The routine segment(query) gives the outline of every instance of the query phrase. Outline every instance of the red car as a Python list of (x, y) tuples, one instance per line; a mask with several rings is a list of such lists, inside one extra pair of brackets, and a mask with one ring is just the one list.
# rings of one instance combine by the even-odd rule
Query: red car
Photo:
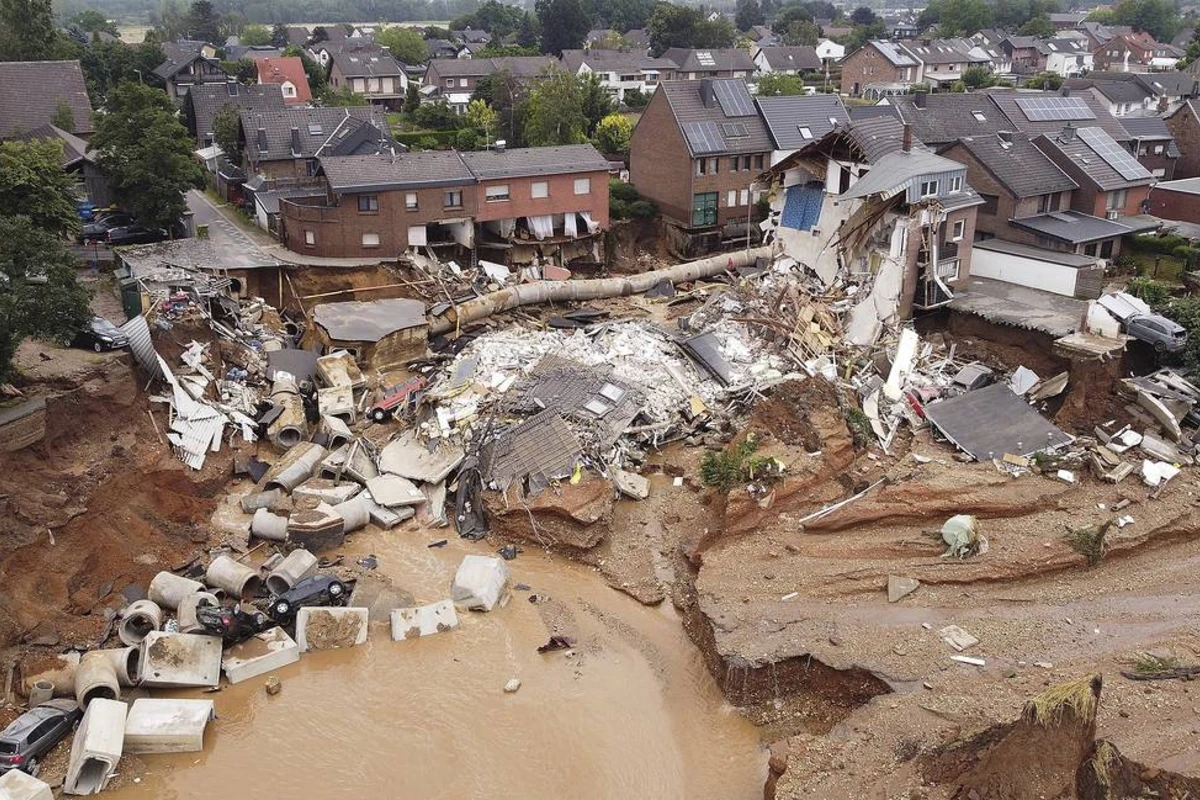
[(377, 423), (382, 423), (393, 417), (397, 411), (415, 401), (417, 392), (421, 391), (428, 385), (428, 381), (423, 376), (417, 376), (387, 391), (382, 399), (373, 405), (367, 412), (368, 418)]

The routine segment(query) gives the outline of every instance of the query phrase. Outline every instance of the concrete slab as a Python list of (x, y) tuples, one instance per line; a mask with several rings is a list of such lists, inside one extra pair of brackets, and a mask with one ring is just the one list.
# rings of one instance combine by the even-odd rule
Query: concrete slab
[(130, 706), (126, 720), (124, 738), (124, 753), (174, 753), (197, 752), (203, 750), (203, 735), (208, 722), (215, 718), (213, 701), (202, 699), (175, 699), (139, 698)]
[(367, 482), (367, 487), (371, 494), (373, 500), (376, 504), (389, 508), (422, 504), (426, 502), (425, 495), (410, 481), (395, 474), (387, 474), (372, 479)]
[(368, 608), (370, 623), (389, 623), (393, 609), (414, 607), (416, 603), (411, 593), (390, 584), (375, 573), (366, 573), (357, 580), (349, 602), (350, 607)]
[(311, 497), (330, 505), (336, 505), (352, 498), (360, 492), (362, 487), (358, 483), (346, 481), (339, 482), (324, 478), (310, 478), (293, 490), (293, 499), (298, 500), (305, 497)]
[(99, 793), (104, 790), (112, 776), (122, 755), (128, 705), (120, 701), (98, 698), (89, 703), (73, 739), (63, 791), (71, 795), (86, 795)]
[(649, 496), (650, 486), (649, 480), (639, 474), (617, 469), (613, 471), (613, 481), (619, 491), (628, 497), (640, 500), (645, 499)]
[(889, 575), (887, 587), (888, 601), (892, 603), (896, 602), (915, 591), (920, 586), (920, 582), (916, 579), (894, 575)]
[(379, 470), (384, 473), (394, 474), (415, 481), (427, 483), (441, 483), (461, 463), (465, 455), (464, 450), (456, 446), (440, 443), (431, 451), (410, 429), (382, 449), (379, 459)]
[(453, 602), (448, 599), (430, 605), (396, 609), (391, 612), (391, 633), (393, 641), (402, 641), (449, 631), (458, 626), (458, 618)]
[(426, 498), (426, 502), (421, 508), (421, 521), (431, 527), (449, 527), (449, 521), (446, 509), (446, 501), (447, 491), (444, 481), (435, 484), (427, 483), (419, 487)]
[(384, 529), (390, 529), (403, 522), (414, 517), (416, 512), (415, 507), (411, 506), (402, 506), (390, 509), (375, 503), (368, 489), (359, 495), (359, 501), (367, 503), (369, 516), (372, 523)]
[(288, 540), (311, 552), (316, 553), (341, 546), (344, 541), (344, 520), (332, 507), (325, 503), (319, 503), (315, 509), (301, 509), (293, 512), (289, 517), (288, 530)]
[(981, 462), (1009, 454), (1028, 456), (1045, 449), (1069, 444), (1074, 439), (1044, 418), (1006, 385), (998, 383), (959, 396), (927, 405), (925, 411), (929, 421), (956, 445)]
[(38, 779), (20, 770), (12, 770), (0, 776), (0, 800), (54, 800), (54, 795), (50, 786)]
[(509, 577), (508, 566), (499, 558), (476, 555), (466, 555), (460, 565), (451, 584), (451, 597), (456, 604), (472, 610), (490, 611), (503, 597)]
[(333, 649), (361, 645), (367, 641), (368, 634), (369, 612), (367, 608), (341, 607), (301, 607), (297, 613), (296, 620), (296, 641), (301, 652)]
[(972, 277), (965, 292), (958, 293), (948, 306), (952, 311), (973, 314), (990, 322), (1043, 332), (1056, 337), (1065, 336), (1082, 329), (1088, 302), (1048, 292), (985, 278)]
[(148, 634), (140, 646), (142, 686), (146, 688), (195, 687), (215, 687), (219, 684), (222, 650), (222, 642), (219, 637), (213, 636), (155, 631)]
[(281, 628), (274, 628), (257, 635), (246, 641), (230, 647), (222, 659), (222, 667), (229, 682), (235, 684), (251, 679), (299, 661), (301, 652), (298, 644)]

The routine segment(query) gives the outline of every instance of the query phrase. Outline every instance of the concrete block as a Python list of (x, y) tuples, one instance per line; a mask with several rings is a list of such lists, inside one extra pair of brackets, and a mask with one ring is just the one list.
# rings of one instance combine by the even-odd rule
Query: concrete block
[(219, 684), (222, 652), (222, 642), (220, 637), (204, 635), (160, 632), (156, 631), (147, 635), (140, 645), (142, 686), (149, 688), (192, 687), (215, 687)]
[(174, 753), (197, 752), (203, 750), (203, 738), (205, 726), (215, 717), (213, 700), (197, 699), (172, 699), (140, 698), (131, 703), (126, 720), (124, 738), (124, 753)]
[(412, 430), (403, 433), (383, 448), (379, 457), (379, 472), (394, 474), (415, 481), (434, 484), (444, 482), (448, 476), (464, 459), (465, 451), (459, 447), (439, 442), (431, 452), (427, 445), (419, 440)]
[(388, 474), (379, 476), (368, 481), (367, 486), (375, 503), (384, 507), (393, 508), (399, 506), (409, 506), (426, 503), (426, 499), (424, 494), (409, 480), (396, 475)]
[(53, 792), (49, 785), (23, 771), (17, 770), (11, 770), (0, 777), (0, 800), (54, 800)]
[(298, 610), (296, 618), (296, 641), (301, 652), (349, 647), (363, 644), (367, 641), (369, 616), (369, 610), (365, 608), (319, 607), (303, 607)]
[(640, 500), (645, 499), (649, 496), (650, 486), (649, 480), (639, 474), (617, 469), (613, 473), (614, 484), (621, 493), (631, 498)]
[(320, 501), (333, 505), (344, 502), (354, 497), (363, 488), (357, 483), (348, 481), (340, 482), (325, 478), (315, 477), (309, 479), (293, 490), (293, 499), (298, 500), (305, 497), (313, 497)]
[(433, 604), (416, 607), (394, 609), (391, 613), (391, 633), (393, 641), (400, 641), (422, 637), (451, 630), (458, 626), (458, 618), (453, 602), (448, 599)]
[(315, 509), (301, 509), (293, 512), (289, 519), (288, 528), (288, 537), (289, 541), (311, 552), (318, 553), (341, 546), (344, 542), (344, 519), (326, 503), (319, 503)]
[(300, 655), (299, 645), (281, 628), (273, 628), (229, 648), (222, 661), (222, 667), (230, 683), (235, 684), (251, 679), (299, 661)]
[(451, 584), (451, 595), (455, 604), (474, 610), (490, 611), (500, 600), (505, 592), (509, 576), (508, 566), (499, 558), (476, 555), (466, 555), (461, 563)]
[(366, 504), (370, 520), (374, 524), (384, 529), (390, 529), (403, 522), (414, 517), (416, 512), (414, 506), (403, 506), (392, 509), (387, 508), (374, 502), (369, 490), (365, 490), (356, 499), (360, 502)]
[(126, 703), (97, 697), (89, 703), (73, 739), (63, 792), (72, 795), (86, 795), (99, 793), (106, 787), (113, 774), (122, 755), (127, 711)]

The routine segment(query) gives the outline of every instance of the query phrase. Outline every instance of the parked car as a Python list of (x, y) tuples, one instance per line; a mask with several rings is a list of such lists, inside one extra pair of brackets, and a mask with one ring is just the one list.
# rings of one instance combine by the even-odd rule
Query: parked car
[(310, 606), (345, 606), (349, 600), (349, 590), (345, 583), (330, 575), (316, 575), (298, 582), (293, 588), (282, 594), (272, 598), (269, 611), (271, 617), (280, 625), (286, 625), (293, 619), (299, 608)]
[(84, 329), (78, 333), (71, 342), (72, 346), (91, 349), (98, 353), (108, 350), (120, 349), (128, 346), (129, 342), (125, 333), (113, 323), (99, 316), (92, 318)]
[(393, 387), (384, 394), (383, 398), (368, 409), (367, 416), (376, 423), (382, 423), (391, 418), (397, 413), (414, 403), (418, 392), (424, 389), (428, 384), (427, 379), (422, 376), (416, 376), (398, 386)]
[(121, 212), (112, 212), (107, 214), (97, 215), (96, 219), (83, 226), (80, 238), (81, 242), (89, 242), (95, 240), (104, 240), (110, 230), (120, 227), (135, 225), (135, 220), (131, 215)]
[(74, 729), (82, 718), (83, 712), (75, 701), (68, 699), (54, 699), (34, 707), (16, 719), (0, 732), (0, 774), (15, 769), (36, 775), (39, 765), (39, 760)]
[(105, 240), (109, 246), (117, 246), (158, 242), (167, 238), (167, 233), (164, 229), (150, 228), (135, 224), (124, 226), (108, 229)]
[(1125, 319), (1126, 334), (1152, 345), (1156, 351), (1178, 352), (1186, 346), (1186, 329), (1168, 318), (1155, 314), (1136, 314)]
[(199, 606), (196, 611), (197, 622), (203, 626), (203, 633), (222, 637), (224, 645), (231, 645), (247, 640), (259, 633), (277, 627), (278, 623), (260, 610), (252, 606), (243, 607), (241, 603), (230, 606)]

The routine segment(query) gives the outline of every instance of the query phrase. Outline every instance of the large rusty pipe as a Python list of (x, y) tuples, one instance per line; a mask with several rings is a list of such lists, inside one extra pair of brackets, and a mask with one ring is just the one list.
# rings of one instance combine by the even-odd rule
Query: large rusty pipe
[(529, 304), (552, 302), (581, 301), (633, 295), (645, 292), (665, 281), (675, 284), (697, 280), (753, 264), (759, 258), (769, 258), (772, 252), (770, 245), (720, 255), (635, 275), (598, 279), (532, 282), (496, 291), (453, 307), (440, 316), (429, 319), (429, 335), (445, 334), (460, 326)]

